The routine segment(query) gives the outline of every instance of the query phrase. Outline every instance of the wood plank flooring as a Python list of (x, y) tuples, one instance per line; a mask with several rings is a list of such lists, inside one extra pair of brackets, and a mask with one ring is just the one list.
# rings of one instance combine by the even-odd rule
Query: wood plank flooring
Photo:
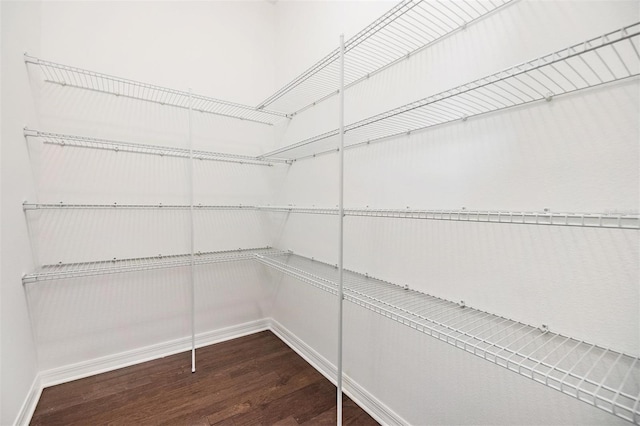
[[(190, 351), (48, 388), (43, 391), (32, 420), (31, 425), (96, 425), (100, 424), (209, 425), (274, 425), (283, 426), (306, 425), (336, 425), (335, 397), (337, 392), (333, 385), (271, 332), (266, 331), (203, 348), (197, 350), (197, 372), (192, 375), (190, 365)], [(377, 425), (378, 423), (346, 396), (343, 401), (343, 424), (348, 425)]]

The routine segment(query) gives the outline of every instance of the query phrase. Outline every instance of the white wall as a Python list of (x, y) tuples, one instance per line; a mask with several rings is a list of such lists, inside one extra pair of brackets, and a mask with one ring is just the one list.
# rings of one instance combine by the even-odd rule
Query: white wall
[(1, 229), (0, 322), (0, 376), (0, 424), (6, 425), (13, 423), (35, 379), (38, 369), (36, 352), (29, 320), (27, 301), (21, 282), (21, 276), (34, 268), (26, 223), (21, 205), (24, 200), (34, 196), (34, 186), (30, 171), (28, 154), (21, 127), (36, 115), (32, 100), (28, 95), (29, 86), (24, 64), (21, 56), (25, 45), (37, 46), (39, 42), (39, 3), (26, 3), (0, 2), (2, 51), (1, 55), (1, 152), (0, 167), (2, 224)]
[[(621, 212), (638, 213), (640, 180), (639, 141), (640, 86), (637, 79), (476, 118), (345, 152), (345, 207), (403, 208), (536, 211)], [(345, 221), (345, 267), (431, 294), (533, 325), (548, 324), (553, 331), (637, 356), (640, 352), (639, 235), (634, 231), (348, 217)], [(511, 375), (466, 354), (452, 354), (445, 344), (370, 318), (370, 314), (350, 306), (346, 322), (347, 336), (345, 366), (350, 375), (411, 423), (556, 423), (616, 423), (617, 419)], [(637, 1), (545, 2), (522, 0), (515, 3), (428, 50), (346, 92), (346, 124), (636, 22), (639, 11)], [(335, 206), (337, 198), (337, 155), (331, 154), (293, 163), (275, 197), (278, 204)], [(276, 246), (334, 264), (337, 258), (337, 219), (325, 216), (273, 214)], [(317, 329), (285, 308), (303, 296), (289, 296), (291, 283), (282, 283), (273, 317), (303, 336), (328, 359), (335, 359), (335, 349), (327, 343), (336, 332), (332, 327), (317, 337)], [(337, 127), (336, 99), (323, 103), (295, 117), (284, 130), (281, 145), (296, 142)], [(320, 301), (309, 312), (319, 324), (329, 323), (334, 303), (309, 292)], [(454, 383), (444, 392), (424, 396), (424, 386), (435, 381), (440, 389), (446, 380)], [(465, 382), (466, 368), (495, 379)], [(450, 373), (448, 358), (453, 357), (466, 364)], [(498, 400), (504, 388), (522, 400)], [(338, 34), (342, 28), (326, 23), (322, 31)], [(470, 409), (451, 409), (462, 400)], [(316, 2), (309, 12), (321, 7)]]
[(273, 34), (274, 6), (268, 2), (258, 1), (104, 2), (46, 1), (43, 6), (42, 33), (42, 51), (29, 53), (46, 55), (49, 59), (110, 74), (179, 89), (193, 88), (194, 92), (222, 99), (251, 105), (272, 92), (274, 69), (273, 57), (274, 41)]
[(284, 86), (323, 57), (339, 47), (339, 35), (344, 34), (346, 40), (358, 33), (398, 3), (398, 0), (354, 1), (325, 1), (286, 0), (277, 2), (275, 6), (276, 14), (275, 36), (276, 52), (276, 83), (277, 89)]

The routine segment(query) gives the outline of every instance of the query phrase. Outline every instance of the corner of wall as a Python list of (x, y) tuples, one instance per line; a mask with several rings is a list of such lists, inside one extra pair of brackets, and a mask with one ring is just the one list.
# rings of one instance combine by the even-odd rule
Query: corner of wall
[[(408, 425), (409, 423), (351, 378), (344, 374), (343, 381), (343, 392), (377, 421), (381, 424), (395, 426)], [(271, 318), (269, 328), (275, 335), (292, 349), (319, 372), (335, 385), (336, 381), (336, 366), (324, 357), (318, 352), (273, 318)]]
[(40, 373), (34, 379), (30, 388), (20, 408), (13, 424), (17, 426), (28, 425), (34, 413), (43, 390), (43, 387), (41, 382)]
[(1, 360), (2, 380), (0, 384), (1, 406), (0, 424), (26, 424), (38, 401), (41, 389), (38, 375), (37, 354), (28, 311), (28, 301), (20, 279), (25, 271), (32, 267), (33, 262), (26, 224), (22, 209), (23, 200), (35, 192), (30, 173), (28, 153), (22, 133), (24, 125), (34, 116), (33, 99), (29, 90), (29, 82), (23, 59), (24, 50), (38, 50), (40, 41), (40, 2), (0, 2), (0, 9), (2, 50), (1, 69), (2, 90), (0, 99), (2, 112), (1, 120), (1, 199), (2, 231), (0, 242), (2, 256), (0, 288)]

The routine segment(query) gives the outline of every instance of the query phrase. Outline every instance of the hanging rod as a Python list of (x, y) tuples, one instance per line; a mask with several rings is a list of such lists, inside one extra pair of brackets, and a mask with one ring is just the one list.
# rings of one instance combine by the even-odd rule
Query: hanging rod
[[(24, 137), (32, 137), (41, 139), (43, 143), (54, 145), (105, 150), (117, 152), (124, 152), (146, 154), (190, 159), (190, 151), (184, 148), (168, 147), (111, 140), (81, 136), (46, 132), (24, 128)], [(291, 163), (291, 161), (277, 158), (265, 160), (256, 157), (214, 152), (193, 150), (193, 159), (265, 166), (272, 166), (276, 163)]]
[[(359, 121), (345, 127), (345, 148), (351, 148), (404, 135), (455, 121), (466, 121), (468, 118), (544, 100), (549, 101), (558, 96), (634, 77), (640, 74), (640, 61), (639, 46), (640, 22), (547, 55), (457, 87)], [(311, 157), (336, 151), (338, 130), (336, 129), (263, 154), (260, 158), (281, 157), (286, 153), (286, 157), (294, 160)]]
[[(466, 306), (464, 302), (456, 303), (401, 286), (344, 269), (345, 300), (412, 328), (530, 379), (601, 409), (611, 414), (640, 425), (640, 358), (581, 340), (572, 338), (550, 331), (546, 325), (536, 327)], [(332, 294), (337, 294), (338, 269), (334, 266), (288, 252), (281, 252), (276, 254), (257, 254), (256, 259), (265, 265)]]
[(24, 61), (29, 64), (34, 64), (40, 68), (46, 82), (134, 99), (146, 101), (185, 109), (189, 109), (190, 101), (194, 111), (254, 122), (263, 124), (272, 125), (286, 117), (284, 113), (249, 106), (195, 94), (190, 95), (188, 91), (182, 91), (109, 75), (40, 59), (24, 54)]
[[(34, 272), (23, 276), (22, 281), (25, 284), (43, 281), (65, 279), (119, 273), (189, 266), (191, 259), (191, 254), (181, 254), (179, 255), (170, 255), (129, 259), (115, 259), (102, 261), (73, 263), (66, 264), (61, 262), (57, 264), (43, 266)], [(280, 252), (269, 247), (257, 248), (209, 252), (195, 252), (194, 264), (205, 264), (254, 259), (256, 254), (266, 254)]]
[[(587, 213), (565, 212), (553, 212), (548, 209), (540, 212), (505, 211), (476, 211), (464, 209), (454, 210), (394, 209), (352, 208), (344, 208), (344, 216), (365, 217), (371, 217), (452, 221), (497, 223), (506, 224), (541, 225), (600, 228), (640, 230), (640, 214), (612, 213)], [(257, 209), (267, 211), (313, 214), (338, 215), (338, 208), (318, 207), (275, 206), (258, 206)]]
[[(418, 0), (404, 0), (354, 36), (345, 42), (345, 89), (352, 87), (376, 74), (410, 58), (417, 53), (463, 29), (504, 6), (513, 0), (493, 0), (486, 2), (438, 2)], [(279, 110), (286, 111), (293, 116), (337, 94), (336, 82), (339, 70), (340, 49), (335, 49), (275, 93), (260, 103), (258, 108), (273, 107)]]

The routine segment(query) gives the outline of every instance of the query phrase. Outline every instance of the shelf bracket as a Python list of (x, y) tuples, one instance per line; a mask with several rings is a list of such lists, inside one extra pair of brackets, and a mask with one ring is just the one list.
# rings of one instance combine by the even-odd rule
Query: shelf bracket
[(24, 62), (27, 63), (39, 64), (39, 59), (31, 56), (26, 52), (23, 53)]
[(39, 136), (39, 132), (38, 131), (29, 129), (26, 125), (24, 128), (23, 126), (23, 134), (25, 138), (30, 137), (37, 137)]

